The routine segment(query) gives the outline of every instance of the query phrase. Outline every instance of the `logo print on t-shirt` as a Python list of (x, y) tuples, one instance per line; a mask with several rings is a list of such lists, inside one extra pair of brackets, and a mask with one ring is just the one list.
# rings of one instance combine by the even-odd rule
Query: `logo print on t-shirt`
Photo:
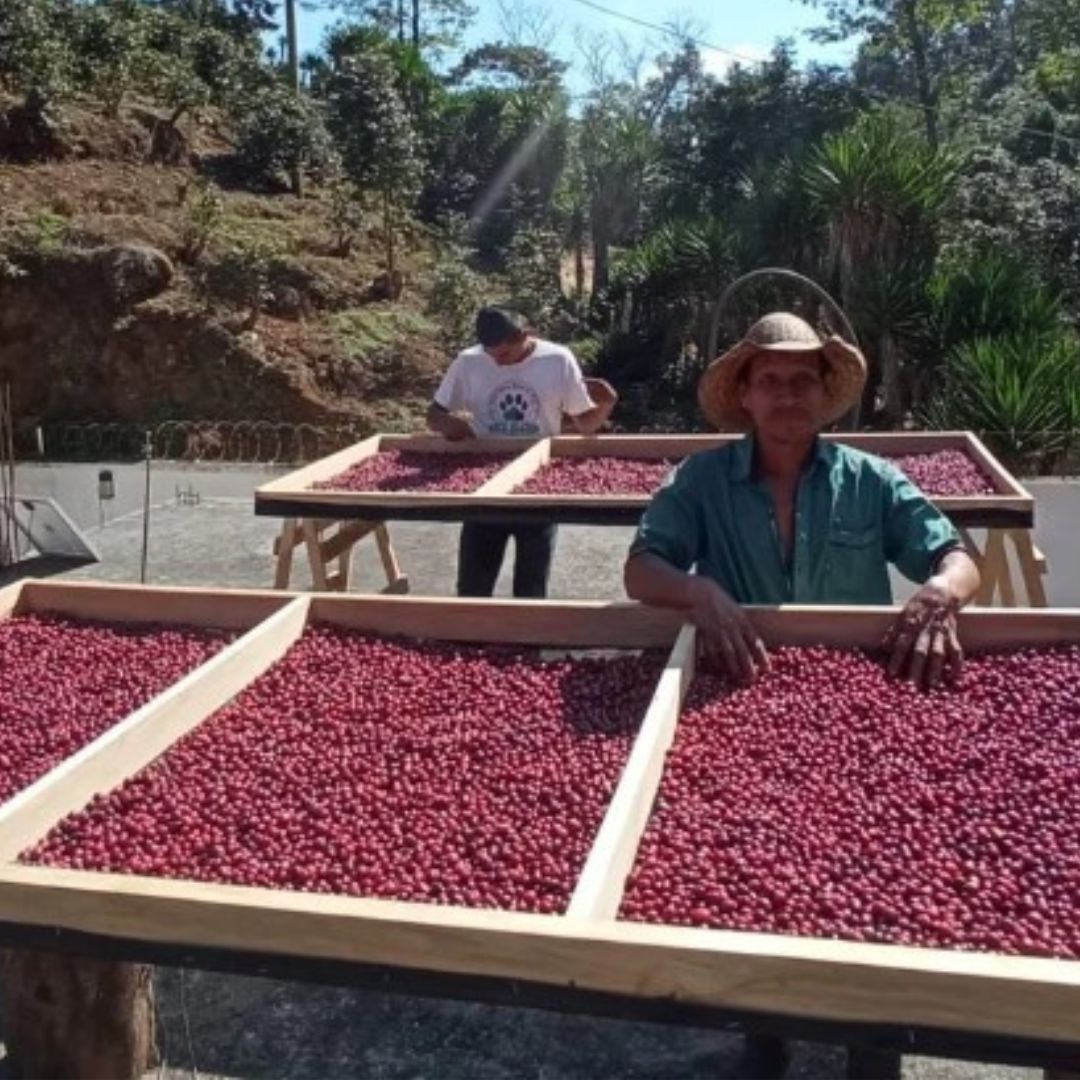
[(489, 418), (488, 431), (493, 434), (508, 435), (530, 435), (539, 433), (540, 402), (537, 394), (530, 386), (519, 383), (500, 384), (489, 397)]

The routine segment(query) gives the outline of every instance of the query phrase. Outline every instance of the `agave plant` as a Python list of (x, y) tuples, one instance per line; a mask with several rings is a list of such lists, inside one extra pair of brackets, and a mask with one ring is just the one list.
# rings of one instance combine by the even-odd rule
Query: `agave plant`
[(951, 152), (932, 148), (892, 111), (880, 111), (863, 115), (846, 131), (827, 136), (809, 155), (802, 177), (806, 190), (827, 225), (830, 262), (840, 281), (842, 295), (850, 288), (856, 274), (869, 261), (890, 264), (897, 262), (911, 238), (930, 227), (944, 206), (958, 175), (959, 161)]
[(959, 344), (980, 337), (986, 338), (1012, 334), (1030, 334), (1054, 335), (1062, 329), (1064, 316), (1062, 297), (1037, 281), (1026, 267), (1008, 256), (991, 253), (973, 259), (964, 265), (939, 271), (930, 282), (931, 328), (937, 347), (943, 355)]
[(909, 361), (900, 325), (911, 316), (893, 313), (894, 302), (910, 313), (913, 299), (924, 291), (935, 251), (935, 225), (956, 180), (959, 162), (950, 152), (932, 148), (897, 112), (884, 110), (864, 115), (844, 132), (828, 136), (809, 154), (801, 176), (805, 190), (827, 233), (827, 273), (866, 345), (872, 369), (868, 397), (879, 396), (886, 422), (898, 422), (910, 397), (910, 379), (904, 379)]
[(725, 222), (717, 218), (697, 219), (667, 222), (650, 233), (641, 243), (621, 254), (614, 265), (613, 282), (616, 292), (631, 296), (640, 317), (649, 322), (679, 310), (696, 318), (697, 313), (716, 300), (723, 282), (733, 273), (735, 240)]
[(1031, 472), (1053, 467), (1054, 460), (1069, 450), (1080, 425), (1080, 345), (1071, 333), (1059, 330), (1049, 334), (1032, 331), (996, 338), (982, 338), (959, 345), (948, 354), (942, 366), (940, 387), (922, 416), (931, 427), (972, 429), (982, 434), (992, 448), (1017, 470)]

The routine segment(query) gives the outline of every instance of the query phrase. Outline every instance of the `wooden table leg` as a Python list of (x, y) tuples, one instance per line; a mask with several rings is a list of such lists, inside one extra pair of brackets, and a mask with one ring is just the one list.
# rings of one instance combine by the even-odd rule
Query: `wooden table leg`
[(19, 1078), (64, 1078), (68, 1080), (136, 1080), (157, 1063), (152, 967), (14, 949), (2, 954), (5, 1037), (10, 1075)]
[(998, 529), (990, 529), (987, 533), (987, 539), (981, 567), (982, 581), (976, 602), (982, 606), (989, 606), (994, 603), (995, 595), (1000, 591), (1002, 605), (1006, 607), (1016, 607), (1016, 599), (1005, 545), (1006, 531)]
[(1047, 599), (1043, 577), (1046, 570), (1046, 559), (1035, 547), (1030, 530), (1009, 530), (1009, 536), (1016, 550), (1017, 558), (1024, 581), (1028, 605), (1034, 607), (1047, 607)]
[(385, 523), (381, 521), (375, 531), (376, 541), (388, 583), (384, 591), (390, 593), (407, 593), (409, 589), (408, 578), (402, 573), (391, 543), (389, 532)]
[(320, 524), (316, 519), (304, 518), (301, 523), (303, 540), (307, 550), (308, 559), (312, 580), (312, 587), (314, 591), (324, 592), (329, 590), (329, 586), (325, 564), (321, 556), (321, 547)]
[(276, 558), (274, 588), (281, 590), (288, 589), (290, 582), (295, 548), (300, 542), (300, 532), (297, 520), (293, 518), (286, 518), (283, 523), (282, 531), (275, 543), (275, 552)]

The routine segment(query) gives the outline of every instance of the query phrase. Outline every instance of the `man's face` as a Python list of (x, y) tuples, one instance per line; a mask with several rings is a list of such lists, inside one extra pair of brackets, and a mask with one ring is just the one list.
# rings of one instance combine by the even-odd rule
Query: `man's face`
[(815, 436), (823, 425), (826, 402), (826, 394), (820, 355), (815, 353), (763, 353), (754, 358), (740, 392), (740, 403), (752, 420), (755, 431), (781, 442), (799, 442)]
[(500, 366), (512, 365), (521, 361), (527, 353), (528, 345), (528, 338), (526, 334), (522, 333), (498, 345), (492, 346), (485, 346), (485, 351)]

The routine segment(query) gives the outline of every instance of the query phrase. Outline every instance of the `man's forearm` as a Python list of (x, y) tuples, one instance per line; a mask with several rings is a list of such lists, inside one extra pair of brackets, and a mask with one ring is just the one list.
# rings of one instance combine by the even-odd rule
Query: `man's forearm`
[(605, 402), (597, 405), (591, 409), (571, 418), (578, 432), (583, 435), (593, 435), (606, 423), (614, 408), (615, 402)]
[(628, 596), (643, 603), (682, 610), (690, 610), (695, 604), (696, 576), (681, 571), (658, 556), (649, 552), (643, 552), (632, 556), (627, 562), (624, 571), (624, 585)]
[(953, 603), (961, 608), (972, 601), (979, 590), (981, 579), (977, 565), (968, 553), (960, 548), (948, 553), (941, 561), (934, 575), (947, 589)]

